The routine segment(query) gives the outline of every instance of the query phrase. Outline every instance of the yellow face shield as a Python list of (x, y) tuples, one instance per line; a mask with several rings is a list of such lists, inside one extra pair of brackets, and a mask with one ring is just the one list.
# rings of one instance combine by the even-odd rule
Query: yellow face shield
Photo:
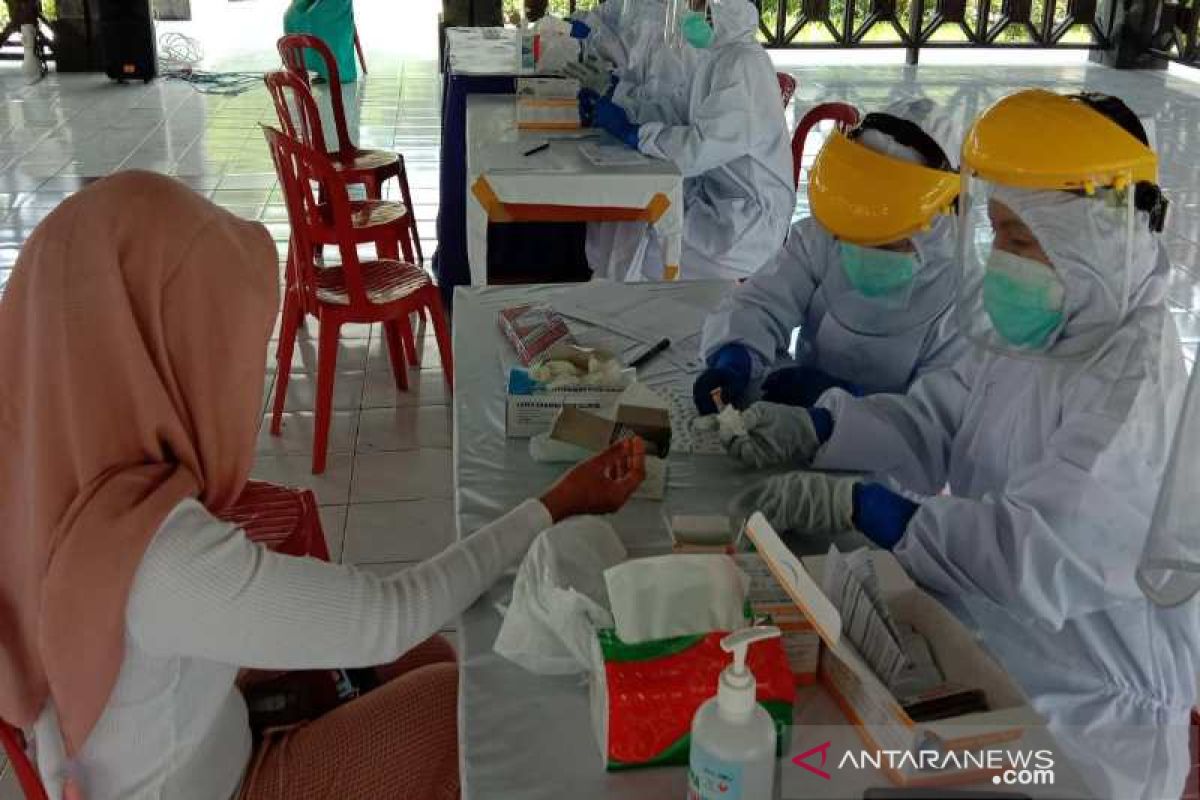
[(808, 193), (811, 210), (816, 219), (837, 238), (855, 244), (872, 247), (903, 240), (930, 227), (937, 213), (953, 213), (951, 206), (958, 193), (960, 182), (957, 174), (933, 169), (884, 155), (851, 140), (840, 132), (834, 132), (820, 151), (810, 172)]
[(1026, 90), (1001, 99), (982, 114), (969, 131), (964, 142), (962, 160), (964, 170), (996, 184), (1029, 189), (1082, 190), (1090, 194), (1097, 187), (1123, 188), (1131, 182), (1157, 182), (1157, 159), (1153, 151), (1117, 124), (1078, 100), (1042, 90)]

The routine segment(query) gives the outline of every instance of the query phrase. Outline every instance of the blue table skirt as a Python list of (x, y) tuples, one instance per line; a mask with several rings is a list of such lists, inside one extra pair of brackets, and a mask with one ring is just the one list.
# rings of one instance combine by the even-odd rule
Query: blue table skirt
[(466, 99), (468, 94), (511, 94), (515, 92), (515, 76), (487, 76), (457, 75), (447, 69), (443, 75), (440, 169), (440, 203), (437, 221), (438, 248), (433, 257), (433, 270), (449, 308), (455, 285), (470, 285), (471, 281), (467, 249), (465, 210), (466, 206)]
[[(468, 94), (513, 94), (516, 80), (513, 76), (484, 76), (458, 75), (446, 71), (443, 83), (440, 176), (440, 203), (437, 220), (438, 248), (433, 257), (433, 269), (447, 308), (451, 310), (454, 286), (471, 284), (467, 247), (465, 211), (466, 205), (466, 99)], [(586, 224), (530, 222), (488, 226), (489, 273), (494, 281), (510, 283), (581, 281), (590, 277), (584, 250)]]

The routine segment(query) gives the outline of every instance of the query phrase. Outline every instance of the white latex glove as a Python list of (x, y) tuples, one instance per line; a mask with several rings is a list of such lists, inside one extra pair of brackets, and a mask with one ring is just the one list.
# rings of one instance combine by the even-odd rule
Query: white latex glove
[(738, 495), (731, 503), (731, 516), (741, 520), (756, 511), (761, 511), (777, 532), (791, 531), (800, 534), (832, 539), (842, 533), (854, 530), (853, 515), (853, 488), (861, 480), (856, 477), (835, 476), (823, 473), (798, 471), (772, 477)]
[(809, 412), (805, 408), (757, 401), (741, 413), (743, 433), (721, 426), (721, 440), (728, 453), (749, 466), (756, 468), (781, 465), (808, 466), (821, 443), (812, 424)]

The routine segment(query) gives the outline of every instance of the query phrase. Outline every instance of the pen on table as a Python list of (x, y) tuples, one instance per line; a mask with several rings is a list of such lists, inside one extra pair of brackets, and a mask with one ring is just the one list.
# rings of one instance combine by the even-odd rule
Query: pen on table
[(548, 149), (550, 146), (550, 142), (546, 142), (542, 144), (529, 150), (524, 152), (523, 155), (527, 157), (538, 153)]
[(632, 360), (630, 364), (631, 367), (637, 368), (642, 366), (654, 357), (671, 346), (671, 342), (669, 338), (663, 338), (638, 357)]

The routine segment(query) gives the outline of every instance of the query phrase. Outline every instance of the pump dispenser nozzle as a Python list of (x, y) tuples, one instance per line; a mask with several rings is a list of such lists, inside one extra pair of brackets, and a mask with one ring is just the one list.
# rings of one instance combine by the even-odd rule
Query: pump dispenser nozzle
[(746, 666), (746, 653), (752, 643), (781, 636), (780, 630), (774, 626), (758, 626), (741, 629), (726, 636), (721, 641), (722, 649), (733, 654), (733, 663), (721, 673), (718, 689), (718, 710), (722, 717), (732, 720), (743, 719), (753, 711), (756, 701), (756, 679)]

